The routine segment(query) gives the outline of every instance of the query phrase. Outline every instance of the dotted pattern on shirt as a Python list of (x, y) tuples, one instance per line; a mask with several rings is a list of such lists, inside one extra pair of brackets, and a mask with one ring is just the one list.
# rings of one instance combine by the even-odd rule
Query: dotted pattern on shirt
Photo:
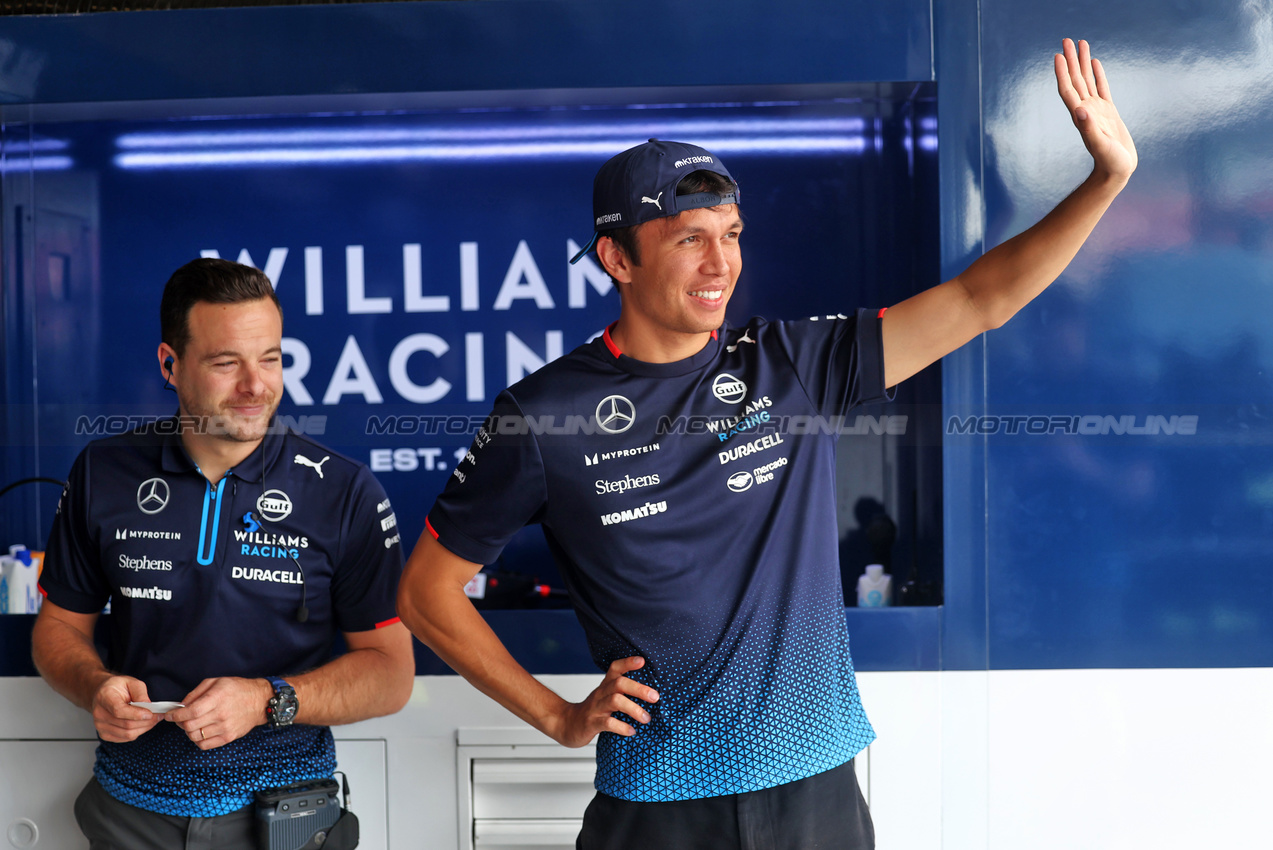
[[(820, 607), (795, 614), (781, 599), (748, 607), (752, 614), (718, 630), (719, 617), (725, 615), (724, 606), (703, 606), (702, 632), (671, 643), (661, 634), (658, 645), (701, 646), (705, 634), (717, 637), (706, 656), (656, 657), (629, 677), (657, 688), (660, 702), (644, 706), (653, 716), (649, 725), (634, 724), (638, 734), (628, 737), (605, 732), (598, 738), (596, 789), (608, 795), (637, 802), (690, 799), (758, 790), (808, 777), (846, 763), (876, 738), (861, 704), (850, 656), (844, 610), (839, 599), (829, 596)], [(611, 660), (631, 654), (631, 647), (614, 646)]]
[(336, 766), (334, 740), (328, 727), (297, 725), (280, 729), (264, 726), (255, 728), (244, 737), (217, 748), (201, 751), (176, 724), (163, 721), (131, 744), (99, 743), (94, 775), (106, 791), (117, 800), (148, 811), (180, 817), (210, 817), (231, 813), (253, 803), (253, 791), (303, 780), (331, 776)]

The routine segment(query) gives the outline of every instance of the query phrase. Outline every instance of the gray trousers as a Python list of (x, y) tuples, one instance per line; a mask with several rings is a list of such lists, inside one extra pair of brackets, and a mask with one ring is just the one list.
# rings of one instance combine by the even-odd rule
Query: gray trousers
[(179, 817), (150, 812), (119, 801), (109, 795), (95, 779), (91, 779), (75, 801), (74, 811), (79, 827), (89, 841), (90, 850), (258, 850), (255, 819), (252, 805), (228, 815), (212, 817)]

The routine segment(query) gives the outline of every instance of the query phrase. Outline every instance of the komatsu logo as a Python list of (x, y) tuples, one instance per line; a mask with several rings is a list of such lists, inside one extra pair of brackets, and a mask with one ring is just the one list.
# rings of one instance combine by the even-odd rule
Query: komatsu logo
[(121, 586), (119, 590), (121, 595), (130, 599), (143, 599), (167, 601), (171, 601), (172, 597), (172, 591), (157, 587), (145, 588), (141, 588), (125, 587)]
[(603, 515), (600, 518), (604, 526), (622, 523), (651, 516), (666, 511), (667, 507), (666, 501), (655, 502), (648, 502), (641, 507)]

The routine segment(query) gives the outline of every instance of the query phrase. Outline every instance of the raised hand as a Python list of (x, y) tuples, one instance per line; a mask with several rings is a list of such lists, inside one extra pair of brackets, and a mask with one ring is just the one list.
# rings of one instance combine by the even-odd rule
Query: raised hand
[(1077, 45), (1067, 37), (1063, 42), (1063, 54), (1055, 54), (1054, 61), (1059, 93), (1067, 107), (1087, 149), (1093, 158), (1095, 170), (1113, 179), (1126, 181), (1137, 166), (1138, 158), (1134, 143), (1113, 102), (1108, 82), (1102, 64), (1091, 57), (1089, 44), (1081, 39)]

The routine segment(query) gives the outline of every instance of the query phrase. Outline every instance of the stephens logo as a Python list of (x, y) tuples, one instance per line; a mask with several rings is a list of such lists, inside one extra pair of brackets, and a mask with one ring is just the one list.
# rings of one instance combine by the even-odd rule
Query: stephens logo
[(720, 373), (715, 377), (712, 387), (713, 393), (718, 400), (730, 404), (735, 404), (742, 401), (745, 397), (747, 392), (747, 384), (727, 373)]
[(635, 420), (635, 407), (631, 401), (621, 395), (611, 395), (603, 399), (598, 405), (595, 412), (596, 421), (601, 430), (609, 434), (620, 434), (631, 428)]
[(256, 506), (262, 517), (271, 522), (277, 522), (283, 520), (291, 514), (293, 506), (289, 496), (281, 490), (272, 489), (263, 493), (256, 502)]
[(595, 483), (596, 493), (600, 495), (626, 492), (627, 490), (653, 486), (660, 484), (660, 478), (658, 473), (634, 477), (626, 474), (623, 479), (613, 480), (597, 479)]
[(730, 476), (726, 483), (728, 487), (732, 492), (740, 493), (750, 489), (753, 484), (753, 477), (750, 472), (742, 471)]
[(130, 557), (124, 554), (120, 554), (118, 561), (120, 568), (132, 570), (147, 570), (170, 571), (174, 568), (171, 561), (165, 560), (153, 560), (144, 555), (139, 558)]
[(158, 477), (145, 480), (139, 487), (137, 493), (137, 503), (140, 510), (144, 513), (151, 515), (161, 512), (167, 506), (170, 496), (169, 486), (164, 479)]

